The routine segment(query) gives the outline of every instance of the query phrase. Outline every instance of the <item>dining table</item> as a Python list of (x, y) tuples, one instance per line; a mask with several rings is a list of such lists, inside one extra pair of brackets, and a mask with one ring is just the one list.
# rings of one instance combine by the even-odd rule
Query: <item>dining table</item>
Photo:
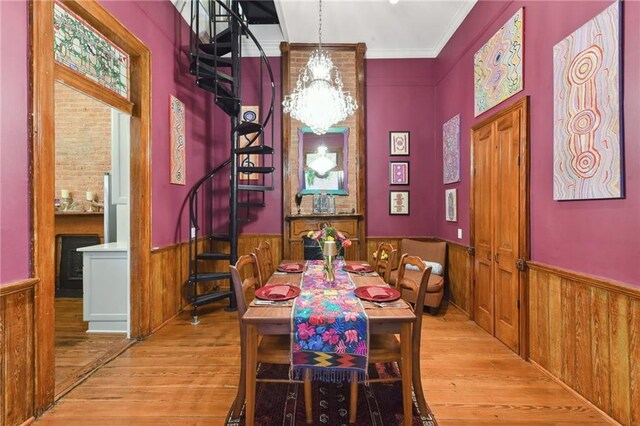
[[(245, 328), (244, 341), (245, 355), (243, 353), (245, 374), (245, 425), (254, 425), (255, 411), (256, 375), (251, 373), (257, 370), (257, 350), (260, 336), (269, 335), (291, 335), (293, 303), (256, 304), (252, 302), (242, 318)], [(400, 370), (402, 378), (402, 393), (404, 425), (411, 425), (413, 417), (412, 406), (412, 327), (416, 317), (410, 305), (406, 303), (396, 303), (387, 305), (363, 301), (363, 305), (369, 322), (369, 334), (395, 334), (400, 336), (401, 357)], [(363, 274), (351, 273), (350, 278), (356, 287), (364, 286), (388, 286), (381, 277), (376, 273)], [(304, 272), (298, 273), (280, 273), (276, 272), (269, 279), (265, 285), (301, 284)], [(283, 260), (283, 264), (289, 263)], [(361, 264), (365, 262), (355, 262)]]

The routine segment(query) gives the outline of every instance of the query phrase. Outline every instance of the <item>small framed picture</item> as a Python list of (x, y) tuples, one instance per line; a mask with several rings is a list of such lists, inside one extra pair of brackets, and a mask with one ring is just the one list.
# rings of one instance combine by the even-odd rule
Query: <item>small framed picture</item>
[(445, 191), (445, 206), (446, 210), (445, 213), (446, 221), (457, 222), (457, 189), (449, 189)]
[(410, 156), (410, 131), (392, 131), (389, 133), (390, 149), (390, 156)]
[(409, 162), (405, 161), (397, 162), (391, 161), (389, 164), (389, 185), (409, 185)]
[(390, 191), (390, 196), (389, 215), (409, 215), (409, 191)]

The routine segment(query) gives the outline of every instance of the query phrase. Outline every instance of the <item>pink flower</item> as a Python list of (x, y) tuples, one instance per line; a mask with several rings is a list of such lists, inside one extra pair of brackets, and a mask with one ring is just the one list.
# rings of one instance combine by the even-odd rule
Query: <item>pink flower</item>
[(344, 239), (346, 240), (342, 241), (342, 246), (346, 248), (350, 246), (351, 246), (352, 243), (350, 239)]
[(337, 237), (340, 241), (342, 241), (346, 240), (346, 238), (344, 234), (337, 230), (336, 231), (335, 233)]
[(316, 231), (311, 237), (312, 240), (317, 240), (323, 235), (323, 231)]
[(299, 338), (303, 340), (308, 340), (311, 336), (315, 335), (315, 327), (311, 326), (306, 323), (302, 323), (298, 325), (298, 330)]
[(346, 342), (348, 343), (357, 342), (358, 340), (358, 335), (357, 330), (348, 330), (343, 334), (345, 334)]
[(323, 333), (322, 338), (324, 342), (328, 342), (329, 344), (334, 345), (339, 341), (339, 334), (335, 331), (336, 330), (332, 328)]
[(320, 325), (325, 323), (325, 317), (321, 315), (310, 315), (309, 319), (309, 323), (315, 326)]
[(346, 311), (348, 312), (344, 312), (345, 320), (346, 321), (356, 321), (358, 317), (358, 313), (356, 312), (350, 311)]

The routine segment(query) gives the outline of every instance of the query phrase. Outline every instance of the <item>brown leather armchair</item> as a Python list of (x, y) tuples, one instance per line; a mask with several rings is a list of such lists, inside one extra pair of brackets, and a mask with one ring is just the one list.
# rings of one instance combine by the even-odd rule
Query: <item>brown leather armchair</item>
[[(430, 275), (424, 301), (424, 304), (429, 307), (431, 313), (437, 312), (444, 295), (444, 291), (446, 263), (446, 242), (436, 241), (420, 241), (409, 239), (402, 239), (397, 253), (396, 259), (392, 259), (392, 265), (397, 264), (399, 257), (403, 254), (420, 257), (424, 261), (439, 263), (442, 267), (442, 275), (434, 275), (435, 268)], [(396, 265), (389, 275), (388, 283), (396, 287), (398, 270)], [(403, 289), (402, 297), (406, 300), (411, 302), (415, 301), (416, 295), (410, 293), (408, 289)], [(412, 279), (419, 279), (420, 271), (407, 270), (405, 273), (405, 278)]]

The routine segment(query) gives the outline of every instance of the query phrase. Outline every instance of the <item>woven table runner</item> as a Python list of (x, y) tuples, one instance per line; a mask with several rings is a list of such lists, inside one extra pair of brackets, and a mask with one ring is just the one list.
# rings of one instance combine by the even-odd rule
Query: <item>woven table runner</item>
[(328, 382), (337, 382), (350, 380), (352, 371), (358, 372), (358, 381), (366, 380), (368, 360), (368, 341), (369, 337), (368, 320), (362, 303), (353, 293), (355, 286), (347, 272), (342, 270), (340, 263), (336, 265), (334, 282), (330, 283), (324, 280), (323, 261), (308, 261), (308, 266), (302, 277), (301, 292), (295, 301), (292, 311), (292, 336), (291, 361), (293, 377), (301, 380), (306, 369), (311, 369), (312, 379)]

